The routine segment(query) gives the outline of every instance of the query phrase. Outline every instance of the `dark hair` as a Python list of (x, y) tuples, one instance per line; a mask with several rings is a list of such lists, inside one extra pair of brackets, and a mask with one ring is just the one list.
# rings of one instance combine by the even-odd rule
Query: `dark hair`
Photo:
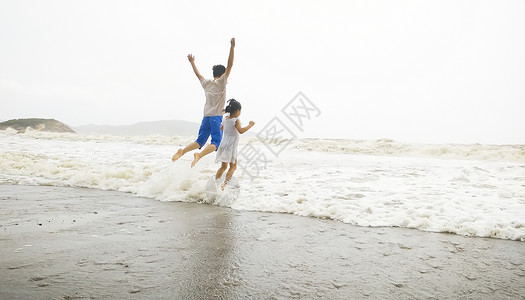
[(242, 107), (240, 103), (234, 99), (230, 99), (229, 101), (228, 99), (228, 104), (225, 109), (225, 112), (228, 113), (233, 113), (239, 110), (241, 110)]
[(221, 76), (225, 73), (226, 69), (223, 65), (214, 65), (212, 69), (213, 71), (213, 75), (215, 79), (215, 77), (219, 77)]

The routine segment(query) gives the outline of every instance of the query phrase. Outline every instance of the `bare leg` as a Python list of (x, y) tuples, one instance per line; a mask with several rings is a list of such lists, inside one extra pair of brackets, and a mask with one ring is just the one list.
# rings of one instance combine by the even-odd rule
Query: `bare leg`
[(230, 163), (230, 167), (226, 175), (225, 181), (224, 182), (221, 187), (221, 188), (224, 192), (224, 189), (227, 184), (231, 179), (237, 167), (237, 163)]
[(217, 149), (215, 145), (213, 144), (211, 144), (207, 146), (199, 153), (195, 153), (194, 155), (194, 159), (191, 165), (191, 167), (194, 167), (197, 162), (203, 157), (211, 153)]
[(216, 174), (215, 180), (217, 180), (221, 178), (224, 172), (224, 170), (225, 172), (228, 166), (228, 163), (224, 162), (222, 162), (221, 166), (218, 170)]
[(200, 146), (198, 143), (194, 142), (185, 147), (184, 149), (180, 149), (173, 155), (172, 160), (174, 162), (176, 161), (186, 153), (193, 150), (200, 148)]

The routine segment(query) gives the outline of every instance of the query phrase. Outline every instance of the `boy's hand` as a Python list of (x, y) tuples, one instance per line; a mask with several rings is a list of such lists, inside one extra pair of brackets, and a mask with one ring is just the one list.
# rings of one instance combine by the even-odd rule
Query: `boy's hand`
[(194, 62), (195, 58), (192, 54), (188, 54), (188, 59), (191, 64), (192, 68), (193, 68), (194, 72), (200, 81), (201, 80), (203, 79), (203, 77), (199, 72)]
[(231, 46), (234, 47), (235, 47), (235, 38), (232, 38), (231, 41)]
[(255, 122), (251, 121), (249, 122), (249, 126), (254, 126), (255, 124)]

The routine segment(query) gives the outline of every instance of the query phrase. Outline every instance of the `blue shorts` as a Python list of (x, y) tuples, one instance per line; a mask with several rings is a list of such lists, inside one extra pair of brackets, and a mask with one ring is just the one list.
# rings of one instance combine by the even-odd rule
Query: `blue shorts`
[(199, 144), (200, 148), (199, 149), (203, 147), (206, 143), (211, 134), (211, 144), (214, 144), (218, 150), (222, 137), (222, 132), (220, 128), (222, 121), (222, 116), (209, 116), (207, 117), (203, 117), (199, 131), (197, 140), (195, 142)]

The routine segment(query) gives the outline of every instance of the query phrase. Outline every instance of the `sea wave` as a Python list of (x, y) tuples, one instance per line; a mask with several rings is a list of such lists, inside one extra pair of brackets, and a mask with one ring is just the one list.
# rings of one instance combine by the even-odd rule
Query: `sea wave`
[(18, 136), (36, 139), (58, 140), (62, 140), (82, 142), (94, 141), (95, 142), (127, 142), (139, 144), (154, 145), (180, 145), (190, 143), (195, 140), (195, 137), (179, 136), (149, 135), (147, 136), (122, 136), (98, 134), (81, 134), (61, 132), (60, 133), (54, 132), (48, 132), (35, 130), (31, 128), (27, 128), (24, 132), (19, 132), (13, 129), (9, 128), (4, 130), (0, 130), (0, 135), (11, 136), (17, 135)]
[[(441, 146), (405, 144), (389, 140), (369, 141), (328, 140), (313, 139), (291, 141), (287, 149), (271, 160), (253, 176), (246, 172), (244, 162), (239, 161), (240, 167), (234, 175), (241, 187), (234, 202), (210, 202), (206, 185), (213, 178), (218, 167), (212, 154), (205, 157), (193, 168), (189, 167), (193, 156), (187, 154), (174, 164), (170, 158), (179, 146), (186, 144), (193, 138), (163, 137), (124, 137), (47, 133), (28, 130), (22, 134), (11, 131), (0, 132), (0, 183), (79, 187), (126, 192), (163, 201), (202, 202), (224, 205), (235, 209), (287, 213), (305, 216), (332, 219), (359, 226), (388, 226), (414, 228), (427, 231), (448, 232), (464, 235), (525, 241), (525, 167), (522, 156), (523, 146), (495, 146), (477, 145)], [(255, 143), (255, 147), (263, 150), (265, 141), (254, 138), (246, 138), (243, 143)]]
[[(425, 157), (447, 159), (520, 162), (525, 162), (525, 145), (496, 145), (474, 144), (428, 144), (406, 143), (388, 139), (368, 140), (306, 138), (291, 140), (287, 147), (322, 152), (361, 155), (417, 157)], [(59, 133), (38, 131), (28, 128), (23, 134), (11, 129), (0, 130), (0, 135), (19, 135), (27, 138), (57, 140), (111, 142), (125, 142), (149, 145), (186, 145), (194, 141), (196, 137), (180, 136), (166, 136), (160, 135), (134, 136), (93, 135), (87, 134)], [(265, 149), (264, 144), (281, 143), (281, 140), (268, 140), (252, 137), (242, 140), (241, 144), (251, 143)]]
[(457, 159), (516, 162), (525, 162), (525, 145), (494, 145), (472, 144), (418, 144), (398, 142), (390, 139), (383, 139), (371, 141), (361, 140), (327, 139), (301, 139), (295, 141), (294, 145), (305, 150), (363, 155), (396, 156), (402, 156), (431, 157), (449, 159)]

